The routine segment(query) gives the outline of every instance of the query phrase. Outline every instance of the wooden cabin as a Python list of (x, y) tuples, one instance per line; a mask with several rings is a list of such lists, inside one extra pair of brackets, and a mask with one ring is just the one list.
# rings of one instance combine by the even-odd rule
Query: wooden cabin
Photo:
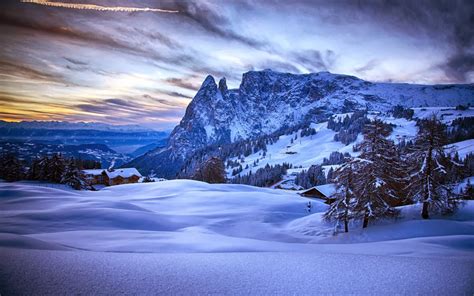
[(302, 196), (310, 198), (318, 198), (324, 200), (326, 204), (327, 203), (329, 204), (333, 202), (334, 201), (334, 197), (332, 196), (336, 193), (336, 188), (335, 184), (327, 184), (323, 185), (315, 186), (299, 193)]
[(87, 169), (89, 170), (84, 170), (82, 171), (86, 177), (86, 181), (88, 185), (96, 185), (100, 184), (105, 185), (109, 183), (108, 176), (105, 174), (104, 169)]
[(120, 169), (116, 169), (108, 170), (104, 169), (82, 170), (86, 177), (86, 182), (90, 185), (104, 185), (109, 186), (125, 184), (133, 183), (137, 183), (142, 176), (136, 168), (122, 168)]

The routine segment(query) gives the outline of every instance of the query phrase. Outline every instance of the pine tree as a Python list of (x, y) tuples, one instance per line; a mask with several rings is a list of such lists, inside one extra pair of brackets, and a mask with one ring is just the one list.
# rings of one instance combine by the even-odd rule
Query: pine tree
[(330, 206), (324, 215), (324, 219), (331, 221), (336, 221), (335, 229), (337, 230), (339, 227), (339, 223), (344, 223), (344, 231), (347, 232), (349, 231), (349, 221), (353, 218), (352, 214), (354, 205), (354, 190), (353, 173), (352, 160), (342, 166), (334, 172), (335, 177), (334, 180), (336, 184), (337, 188), (336, 194), (334, 196), (335, 200), (331, 204)]
[(333, 167), (329, 167), (331, 168), (329, 169), (326, 177), (328, 183), (333, 183), (334, 181), (333, 182), (334, 176), (334, 171)]
[(414, 200), (423, 204), (422, 211), (422, 217), (427, 220), (431, 213), (448, 213), (455, 210), (459, 201), (454, 192), (449, 180), (447, 167), (450, 165), (459, 165), (451, 160), (445, 153), (445, 146), (447, 143), (447, 139), (445, 126), (434, 116), (430, 118), (419, 122), (419, 130), (410, 154), (412, 166), (411, 171), (410, 193)]
[(33, 180), (40, 180), (41, 169), (41, 165), (40, 163), (41, 159), (39, 158), (34, 158), (28, 171), (28, 179)]
[(48, 156), (44, 156), (39, 159), (38, 159), (36, 171), (34, 176), (35, 180), (48, 181), (49, 179), (49, 173), (48, 175), (49, 170), (48, 169), (50, 165), (50, 158), (46, 157)]
[(363, 228), (367, 227), (370, 220), (397, 215), (393, 207), (399, 197), (398, 189), (402, 187), (400, 180), (402, 174), (399, 160), (394, 143), (386, 138), (390, 133), (385, 124), (381, 121), (377, 119), (365, 126), (364, 133), (364, 139), (359, 148), (361, 152), (360, 157), (350, 162), (356, 176), (354, 183), (354, 193), (355, 197), (354, 212), (354, 216), (363, 218)]
[(65, 172), (66, 164), (65, 166), (65, 161), (60, 153), (56, 153), (58, 154), (55, 154), (49, 159), (47, 168), (46, 170), (47, 180), (56, 183), (60, 183), (64, 172)]
[(21, 163), (15, 155), (11, 154), (5, 154), (7, 155), (2, 155), (0, 158), (0, 178), (6, 180), (4, 181), (12, 182), (22, 180), (24, 176), (23, 169), (23, 167)]
[(203, 163), (196, 171), (193, 177), (193, 179), (210, 183), (226, 183), (225, 173), (225, 169), (223, 161), (219, 158), (213, 157)]
[(320, 165), (312, 165), (308, 170), (304, 170), (297, 175), (295, 179), (295, 184), (296, 184), (303, 187), (304, 188), (309, 188), (314, 186), (326, 184), (327, 182), (326, 177), (324, 171)]
[(64, 169), (64, 171), (61, 178), (60, 183), (65, 184), (66, 184), (77, 190), (80, 190), (86, 188), (86, 185), (85, 176), (82, 172), (76, 165), (74, 161), (74, 159), (70, 159)]
[(471, 183), (470, 179), (468, 179), (467, 182), (466, 186), (463, 192), (462, 193), (462, 198), (466, 200), (474, 200), (474, 187)]

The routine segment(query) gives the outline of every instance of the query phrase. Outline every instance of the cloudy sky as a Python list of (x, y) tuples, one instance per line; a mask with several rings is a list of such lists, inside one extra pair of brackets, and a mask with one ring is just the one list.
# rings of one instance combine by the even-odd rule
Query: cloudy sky
[(270, 68), (274, 70), (295, 73), (326, 71), (354, 75), (367, 80), (430, 84), (439, 83), (474, 83), (474, 1), (422, 1), (269, 1), (222, 0), (176, 1), (161, 0), (135, 1), (88, 0), (38, 1), (2, 0), (0, 6), (0, 119), (11, 121), (36, 120), (95, 121), (117, 124), (139, 124), (158, 129), (171, 129), (180, 119), (185, 109), (206, 75), (210, 74), (218, 78), (226, 76), (230, 88), (238, 87), (243, 72)]

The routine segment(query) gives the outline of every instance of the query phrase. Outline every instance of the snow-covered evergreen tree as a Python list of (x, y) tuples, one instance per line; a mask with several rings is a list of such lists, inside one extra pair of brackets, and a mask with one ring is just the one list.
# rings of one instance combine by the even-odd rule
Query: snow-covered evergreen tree
[(329, 221), (336, 221), (335, 230), (336, 232), (339, 227), (340, 223), (344, 223), (344, 231), (349, 232), (349, 221), (354, 218), (353, 215), (353, 210), (355, 203), (352, 161), (350, 161), (343, 165), (335, 171), (334, 176), (335, 174), (334, 180), (336, 184), (337, 188), (336, 194), (333, 196), (334, 200), (324, 215), (324, 218)]
[(354, 193), (355, 197), (354, 214), (357, 217), (363, 218), (363, 228), (367, 227), (370, 220), (395, 215), (396, 213), (393, 207), (400, 198), (400, 192), (403, 185), (403, 169), (394, 143), (386, 138), (390, 132), (386, 125), (380, 120), (376, 119), (365, 127), (364, 132), (364, 140), (359, 147), (361, 153), (359, 157), (351, 161), (351, 165), (354, 171)]
[(414, 144), (411, 148), (411, 166), (410, 194), (416, 202), (420, 202), (423, 204), (422, 211), (422, 217), (427, 220), (431, 213), (449, 213), (456, 209), (459, 199), (453, 191), (453, 184), (449, 181), (448, 170), (448, 166), (463, 166), (459, 163), (455, 163), (445, 152), (445, 146), (447, 142), (446, 128), (434, 115), (430, 118), (419, 122), (419, 130)]
[(330, 169), (328, 171), (326, 178), (328, 183), (333, 183), (334, 181), (333, 182), (334, 176), (334, 170), (331, 166)]
[(472, 182), (468, 178), (466, 186), (463, 191), (462, 189), (461, 195), (463, 199), (468, 200), (474, 200), (474, 185), (470, 183)]
[(65, 161), (61, 154), (57, 153), (52, 156), (47, 163), (46, 174), (47, 180), (48, 180), (55, 183), (60, 183), (63, 175), (65, 171)]
[(226, 183), (225, 172), (225, 167), (223, 162), (220, 158), (212, 157), (203, 163), (196, 171), (193, 177), (193, 179), (210, 183)]
[(22, 180), (24, 176), (23, 168), (21, 163), (15, 155), (11, 154), (5, 154), (0, 157), (0, 178), (10, 182)]
[(312, 165), (308, 170), (304, 170), (298, 174), (297, 175), (295, 179), (295, 184), (296, 184), (303, 187), (304, 188), (310, 188), (314, 186), (326, 184), (327, 182), (325, 174), (322, 168), (322, 166), (318, 165)]
[(73, 159), (72, 159), (67, 162), (67, 163), (64, 169), (60, 183), (65, 184), (66, 184), (77, 190), (80, 190), (86, 188), (86, 185), (85, 176), (81, 170), (77, 167)]
[(282, 177), (292, 165), (287, 163), (283, 163), (282, 165), (278, 164), (274, 166), (267, 164), (265, 167), (257, 169), (255, 173), (252, 173), (252, 171), (245, 175), (239, 175), (232, 179), (231, 182), (237, 184), (246, 184), (254, 186), (262, 187), (266, 187), (272, 185), (281, 180)]

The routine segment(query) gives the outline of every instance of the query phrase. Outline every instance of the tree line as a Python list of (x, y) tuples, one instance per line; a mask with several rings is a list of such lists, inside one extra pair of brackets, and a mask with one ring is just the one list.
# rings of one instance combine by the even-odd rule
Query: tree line
[(0, 172), (0, 178), (9, 182), (25, 180), (45, 181), (55, 183), (66, 184), (77, 190), (83, 189), (87, 187), (84, 174), (82, 172), (83, 169), (101, 169), (100, 162), (92, 160), (85, 160), (74, 158), (64, 158), (62, 154), (57, 153), (50, 156), (44, 156), (33, 159), (29, 168), (13, 154), (6, 154), (0, 155), (0, 166), (2, 169)]

